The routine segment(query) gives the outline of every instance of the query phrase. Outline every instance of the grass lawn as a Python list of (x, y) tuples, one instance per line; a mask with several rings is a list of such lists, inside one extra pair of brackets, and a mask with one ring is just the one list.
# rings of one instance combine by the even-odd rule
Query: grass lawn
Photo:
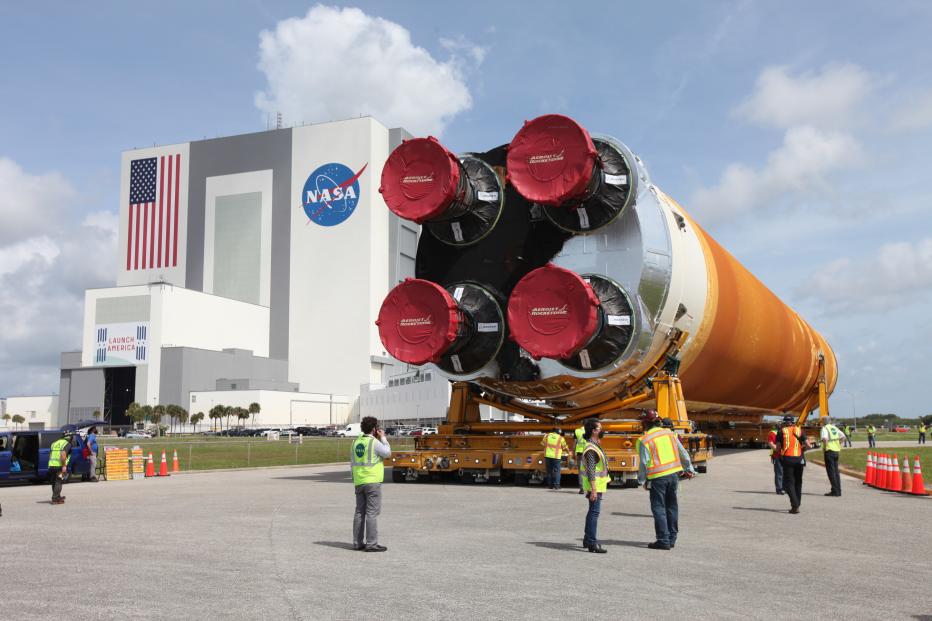
[[(128, 439), (104, 438), (100, 440), (101, 454), (105, 454), (103, 448), (108, 446), (126, 448), (139, 445), (146, 457), (151, 451), (158, 471), (162, 450), (166, 451), (167, 460), (170, 469), (173, 451), (177, 450), (181, 470), (202, 470), (327, 463), (349, 461), (349, 454), (353, 438), (305, 438), (302, 445), (294, 441), (290, 444), (285, 440), (269, 441), (264, 438), (176, 437), (148, 439)], [(414, 438), (392, 438), (388, 440), (394, 450), (407, 450), (414, 447)]]
[[(879, 441), (893, 440), (914, 441), (914, 442), (918, 440), (918, 431), (912, 431), (903, 433), (884, 431), (878, 431), (875, 438)], [(867, 442), (867, 435), (866, 431), (860, 430), (853, 434), (852, 441), (862, 441)]]
[[(932, 446), (911, 446), (909, 447), (877, 447), (881, 453), (892, 455), (897, 454), (899, 458), (901, 467), (903, 457), (908, 455), (910, 462), (910, 471), (912, 471), (913, 459), (918, 455), (921, 463), (924, 479), (927, 485), (932, 482)], [(848, 448), (842, 450), (840, 454), (840, 466), (848, 468), (863, 473), (866, 467), (866, 456), (868, 449), (860, 448)], [(807, 458), (814, 461), (822, 462), (821, 456), (822, 451), (819, 449), (807, 452)]]

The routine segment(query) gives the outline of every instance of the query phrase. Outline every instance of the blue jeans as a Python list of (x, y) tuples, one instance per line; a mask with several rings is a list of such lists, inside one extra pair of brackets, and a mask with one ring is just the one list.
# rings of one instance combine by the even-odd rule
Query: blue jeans
[(602, 497), (603, 493), (597, 493), (597, 499), (593, 502), (588, 502), (589, 508), (586, 515), (584, 536), (583, 541), (583, 546), (593, 546), (598, 545), (597, 532), (597, 528), (600, 511)]
[(677, 472), (650, 480), (650, 501), (654, 520), (656, 539), (659, 543), (673, 546), (676, 542), (678, 531), (678, 508), (677, 493), (679, 476)]
[(783, 491), (782, 483), (783, 475), (782, 461), (778, 458), (772, 458), (772, 462), (773, 466), (775, 481), (775, 491), (779, 492)]
[(870, 448), (874, 448), (876, 447), (875, 440), (875, 436), (873, 435), (868, 435), (868, 439), (869, 445)]
[(547, 474), (546, 481), (549, 487), (559, 487), (561, 479), (561, 460), (556, 458), (545, 458)]

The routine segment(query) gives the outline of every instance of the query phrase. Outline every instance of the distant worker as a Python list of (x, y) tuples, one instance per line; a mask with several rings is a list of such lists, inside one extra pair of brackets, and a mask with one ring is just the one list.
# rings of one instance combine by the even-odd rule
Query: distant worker
[(776, 442), (781, 458), (783, 473), (783, 489), (789, 497), (791, 508), (789, 512), (798, 515), (801, 502), (803, 471), (805, 464), (803, 452), (805, 448), (809, 448), (809, 443), (801, 428), (795, 424), (795, 419), (788, 415), (783, 417), (783, 422)]
[(95, 425), (89, 429), (89, 430), (85, 440), (85, 445), (87, 449), (87, 459), (89, 463), (89, 468), (88, 472), (89, 480), (93, 482), (98, 482), (97, 471), (97, 464), (98, 448), (97, 435), (98, 431)]
[(919, 428), (919, 435), (918, 444), (926, 444), (926, 435), (927, 427), (924, 422), (920, 421)]
[(832, 424), (829, 416), (822, 419), (821, 441), (826, 472), (830, 482), (831, 487), (831, 491), (823, 495), (826, 496), (841, 496), (841, 485), (838, 462), (839, 463), (840, 449), (843, 442), (847, 437), (842, 431)]
[(381, 513), (381, 485), (384, 479), (384, 469), (383, 460), (391, 456), (391, 450), (383, 430), (379, 428), (377, 418), (370, 416), (362, 418), (361, 425), (362, 434), (353, 443), (351, 454), (351, 468), (355, 490), (356, 504), (353, 527), (354, 549), (369, 552), (385, 552), (387, 547), (378, 544), (377, 516)]
[(671, 418), (665, 417), (661, 419), (662, 427), (670, 430), (675, 433), (675, 426)]
[(771, 450), (770, 456), (773, 468), (774, 474), (775, 493), (779, 495), (783, 495), (783, 470), (779, 450), (777, 446), (777, 438), (779, 431), (778, 425), (773, 424), (768, 436), (768, 444)]
[(584, 470), (584, 465), (582, 462), (582, 455), (585, 449), (586, 443), (583, 436), (585, 432), (584, 426), (580, 426), (574, 430), (575, 441), (575, 445), (574, 449), (576, 466), (578, 471), (578, 476), (579, 494), (584, 494), (585, 492), (583, 488)]
[(580, 468), (585, 494), (588, 501), (588, 511), (586, 516), (583, 542), (583, 546), (593, 553), (604, 553), (608, 552), (599, 543), (597, 536), (597, 530), (602, 498), (610, 480), (606, 456), (601, 446), (601, 439), (603, 434), (601, 424), (597, 419), (585, 420), (583, 437), (586, 443), (582, 458), (583, 464)]
[(876, 427), (872, 424), (867, 425), (867, 432), (868, 438), (869, 448), (876, 448), (876, 441), (875, 437), (876, 433)]
[(645, 432), (636, 444), (640, 463), (638, 475), (638, 484), (644, 486), (650, 493), (651, 508), (654, 519), (656, 540), (647, 546), (652, 549), (669, 550), (675, 547), (678, 534), (678, 501), (677, 496), (678, 484), (681, 474), (688, 478), (695, 476), (689, 455), (676, 435), (664, 427), (655, 410), (647, 410), (640, 416)]
[(845, 437), (844, 441), (842, 445), (845, 447), (852, 447), (852, 443), (851, 440), (853, 433), (851, 426), (846, 424), (843, 429)]
[(55, 505), (64, 504), (66, 497), (61, 495), (61, 491), (63, 482), (68, 476), (68, 466), (70, 461), (71, 445), (74, 431), (64, 431), (62, 437), (52, 443), (50, 450), (48, 463), (49, 469), (49, 477), (51, 481), (52, 489), (52, 495), (51, 504)]
[(550, 490), (559, 490), (561, 479), (561, 461), (563, 453), (568, 451), (568, 446), (558, 427), (554, 427), (541, 441), (541, 445), (545, 446), (546, 474), (546, 482)]

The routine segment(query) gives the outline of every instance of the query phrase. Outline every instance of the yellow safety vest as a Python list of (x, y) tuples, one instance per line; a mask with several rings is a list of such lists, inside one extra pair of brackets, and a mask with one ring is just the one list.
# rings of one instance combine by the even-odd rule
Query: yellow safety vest
[(550, 432), (545, 438), (545, 457), (550, 458), (560, 459), (562, 455), (562, 449), (566, 447), (566, 443), (562, 435), (555, 432)]
[(575, 429), (574, 433), (576, 441), (575, 446), (575, 453), (580, 454), (584, 452), (587, 443), (584, 438), (584, 427), (580, 427)]
[(384, 466), (382, 457), (375, 453), (374, 448), (375, 439), (369, 435), (360, 435), (354, 442), (351, 452), (351, 464), (354, 486), (375, 483), (382, 483), (384, 479)]
[(595, 468), (595, 484), (596, 492), (605, 492), (610, 479), (609, 472), (607, 466), (607, 460), (601, 447), (597, 444), (586, 442), (586, 447), (579, 468), (579, 476), (582, 477), (583, 489), (587, 492), (591, 492), (591, 487), (590, 482), (586, 474), (585, 459), (585, 453), (592, 451), (596, 453), (597, 462)]
[(647, 476), (649, 480), (683, 471), (683, 467), (681, 463), (677, 445), (678, 441), (674, 433), (667, 429), (660, 427), (654, 427), (638, 440), (637, 447), (639, 455), (642, 443), (647, 449), (651, 463), (646, 464)]
[[(60, 455), (63, 450), (67, 451), (67, 447), (71, 444), (66, 438), (61, 438), (52, 443), (50, 450), (50, 454), (48, 464), (49, 468), (56, 468), (62, 466), (60, 458)], [(67, 466), (70, 460), (70, 452), (66, 452), (66, 459), (65, 466)]]
[(876, 430), (874, 426), (872, 425), (871, 425), (867, 427), (867, 433), (870, 435), (874, 435)]
[(826, 424), (825, 427), (829, 435), (829, 439), (825, 444), (825, 450), (839, 452), (841, 447), (841, 433), (833, 424)]
[(926, 433), (927, 428), (926, 428), (925, 424), (920, 424), (919, 429), (920, 433)]

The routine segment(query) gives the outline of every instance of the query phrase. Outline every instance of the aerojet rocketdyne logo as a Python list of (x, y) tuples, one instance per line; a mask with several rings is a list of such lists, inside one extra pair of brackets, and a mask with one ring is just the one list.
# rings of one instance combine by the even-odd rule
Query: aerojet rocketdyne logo
[(359, 178), (367, 167), (367, 162), (356, 173), (344, 164), (332, 162), (319, 167), (308, 176), (303, 189), (301, 199), (304, 211), (310, 220), (321, 226), (334, 226), (343, 222), (351, 216), (359, 202), (360, 192)]

